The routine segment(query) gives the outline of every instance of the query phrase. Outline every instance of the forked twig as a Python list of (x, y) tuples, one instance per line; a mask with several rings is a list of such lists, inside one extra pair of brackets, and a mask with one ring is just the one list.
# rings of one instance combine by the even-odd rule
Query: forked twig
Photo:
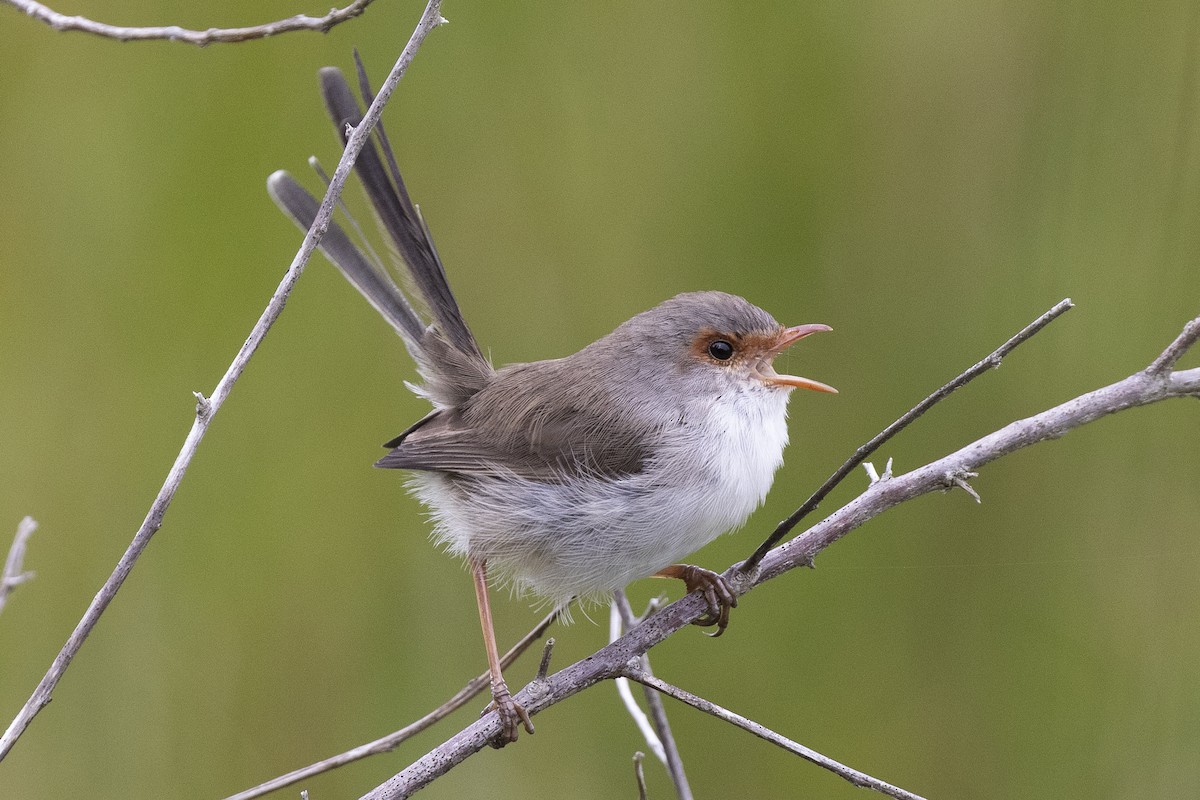
[(925, 800), (921, 797), (840, 763), (775, 732), (760, 724), (633, 667), (628, 667), (623, 672), (624, 676), (720, 719), (724, 720), (838, 775), (858, 787), (871, 789), (899, 800)]
[(0, 612), (6, 604), (8, 594), (19, 585), (28, 581), (34, 577), (34, 572), (22, 570), (28, 540), (36, 530), (38, 526), (36, 521), (32, 517), (26, 516), (19, 523), (15, 535), (4, 564), (3, 570), (0, 574)]
[(0, 0), (60, 32), (79, 31), (121, 41), (165, 40), (182, 42), (203, 47), (215, 43), (234, 43), (274, 36), (294, 31), (307, 30), (325, 33), (340, 23), (361, 15), (374, 0), (355, 0), (343, 8), (335, 8), (321, 18), (299, 15), (255, 26), (235, 28), (211, 28), (204, 30), (191, 30), (175, 26), (126, 27), (99, 22), (80, 16), (65, 15), (33, 0)]
[(444, 21), (439, 12), (441, 0), (429, 1), (411, 37), (361, 122), (347, 141), (343, 154), (313, 223), (285, 275), (246, 341), (209, 398), (198, 394), (195, 419), (182, 447), (148, 513), (113, 572), (101, 588), (31, 696), (0, 738), (0, 761), (4, 758), (35, 716), (50, 702), (53, 690), (87, 637), (131, 571), (150, 540), (161, 526), (164, 516), (213, 417), (225, 400), (256, 350), (278, 317), (318, 243), (328, 227), (336, 201), (359, 152), (365, 144), (384, 107), (428, 33)]
[(1057, 304), (1023, 329), (986, 357), (930, 395), (862, 446), (817, 489), (798, 509), (785, 519), (739, 568), (745, 575), (753, 572), (765, 555), (826, 497), (837, 485), (882, 445), (926, 412), (935, 404), (988, 370), (998, 367), (1005, 356), (1019, 345), (1037, 333), (1052, 321), (1074, 306), (1068, 297)]

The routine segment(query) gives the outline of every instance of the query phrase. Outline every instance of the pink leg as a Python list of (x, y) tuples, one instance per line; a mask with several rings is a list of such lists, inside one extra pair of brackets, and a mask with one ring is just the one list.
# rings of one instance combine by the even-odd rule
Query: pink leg
[(518, 723), (522, 723), (528, 733), (534, 734), (534, 727), (525, 709), (513, 700), (502, 674), (490, 607), (487, 583), (486, 561), (470, 559), (470, 566), (474, 582), (489, 670), (491, 678), (491, 688), (494, 705), (499, 715), (502, 727), (498, 740), (500, 746), (517, 740), (519, 731)]

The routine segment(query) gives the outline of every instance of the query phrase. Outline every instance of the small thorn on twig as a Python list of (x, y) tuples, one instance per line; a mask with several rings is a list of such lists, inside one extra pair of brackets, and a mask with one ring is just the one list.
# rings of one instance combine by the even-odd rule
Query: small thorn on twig
[(537, 680), (542, 681), (546, 679), (550, 665), (553, 648), (555, 644), (555, 639), (551, 637), (546, 640), (544, 647), (542, 656), (537, 673)]
[(192, 392), (197, 401), (196, 408), (196, 416), (202, 420), (207, 420), (211, 413), (211, 403), (209, 399), (204, 396), (201, 392)]
[(635, 776), (637, 782), (639, 795), (639, 800), (647, 800), (647, 791), (643, 767), (644, 753), (640, 751), (636, 751), (633, 757)]
[(978, 473), (964, 470), (963, 471), (948, 473), (946, 478), (949, 489), (955, 486), (962, 489), (970, 495), (977, 503), (981, 503), (981, 498), (977, 491), (967, 482), (967, 479), (977, 477)]
[(347, 122), (344, 128), (344, 134), (347, 139), (351, 138), (355, 129), (354, 126)]
[(880, 475), (872, 462), (865, 462), (863, 466), (869, 477), (869, 486), (889, 480), (893, 478), (893, 459), (889, 457), (885, 467), (884, 473)]

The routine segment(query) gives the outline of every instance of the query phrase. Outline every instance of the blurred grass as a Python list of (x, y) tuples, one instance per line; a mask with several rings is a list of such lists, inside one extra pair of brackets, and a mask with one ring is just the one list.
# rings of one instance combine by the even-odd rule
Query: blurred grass
[[(386, 117), (412, 191), (427, 214), (466, 314), (497, 363), (565, 355), (674, 292), (711, 287), (744, 294), (787, 322), (829, 322), (837, 332), (792, 353), (790, 367), (841, 388), (840, 397), (795, 397), (789, 458), (764, 511), (696, 557), (713, 568), (740, 558), (849, 452), (908, 406), (1066, 295), (1080, 307), (885, 449), (904, 471), (1001, 425), (1141, 368), (1196, 314), (1200, 147), (1196, 124), (1198, 14), (1195, 4), (976, 3), (628, 4), (448, 4)], [(38, 579), (17, 592), (0, 618), (0, 716), (8, 720), (29, 694), (137, 527), (190, 425), (193, 390), (211, 392), (292, 256), (300, 238), (264, 196), (266, 174), (336, 154), (313, 79), (322, 64), (348, 65), (355, 45), (378, 76), (391, 64), (420, 11), (418, 3), (383, 2), (326, 36), (299, 34), (238, 46), (125, 45), (51, 31), (6, 8), (0, 66), (0, 340), (0, 536), (26, 513), (41, 521), (27, 558)], [(848, 763), (930, 797), (1190, 798), (1200, 777), (1200, 683), (1197, 416), (1190, 403), (1128, 412), (991, 466), (976, 480), (983, 506), (958, 493), (921, 499), (870, 524), (823, 555), (816, 571), (789, 575), (752, 594), (721, 641), (683, 634), (654, 651), (658, 673)], [(1, 798), (222, 796), (392, 730), (437, 704), (484, 666), (468, 577), (426, 543), (422, 514), (394, 476), (369, 469), (381, 443), (423, 412), (400, 384), (412, 372), (390, 332), (325, 263), (315, 263), (209, 434), (156, 540), (39, 718), (0, 768)], [(629, 755), (644, 745), (607, 686), (539, 716), (537, 737), (471, 760), (427, 791), (431, 797), (634, 797)], [(851, 786), (686, 709), (668, 706), (698, 797), (859, 796)], [(177, 4), (108, 1), (59, 10), (124, 24), (238, 25), (317, 10), (284, 2)], [(309, 782), (312, 797), (356, 796), (408, 763), (475, 712), (473, 708), (395, 753)], [(600, 645), (604, 629), (584, 621), (557, 633), (560, 666)], [(500, 638), (511, 641), (538, 618), (522, 601), (498, 604)], [(647, 762), (651, 798), (672, 796), (662, 770)], [(633, 586), (635, 605), (664, 585)], [(854, 480), (825, 505), (854, 496)]]

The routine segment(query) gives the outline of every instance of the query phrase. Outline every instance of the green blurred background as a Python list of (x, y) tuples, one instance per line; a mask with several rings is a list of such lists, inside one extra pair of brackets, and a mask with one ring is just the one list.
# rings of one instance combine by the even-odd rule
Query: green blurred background
[[(856, 446), (913, 403), (1066, 295), (1079, 307), (882, 452), (903, 472), (1013, 420), (1122, 377), (1146, 365), (1200, 308), (1196, 266), (1200, 249), (1200, 5), (1060, 2), (489, 3), (446, 1), (447, 26), (431, 34), (386, 116), (413, 194), (423, 205), (468, 318), (497, 363), (565, 355), (675, 292), (712, 287), (746, 295), (789, 323), (824, 321), (837, 333), (803, 343), (785, 363), (843, 392), (793, 398), (792, 445), (769, 502), (744, 531), (709, 545), (696, 562), (721, 569), (747, 552)], [(264, 177), (281, 166), (303, 175), (310, 152), (332, 166), (337, 151), (315, 89), (318, 67), (348, 64), (355, 45), (378, 78), (390, 67), (422, 9), (416, 1), (384, 0), (326, 36), (303, 32), (243, 45), (124, 44), (55, 31), (0, 7), (0, 540), (28, 513), (40, 521), (26, 564), (39, 573), (0, 614), (0, 726), (22, 705), (140, 524), (192, 421), (192, 391), (210, 392), (261, 311), (301, 239), (264, 195)], [(747, 597), (720, 641), (687, 630), (653, 652), (659, 674), (850, 764), (932, 798), (1187, 798), (1200, 782), (1199, 407), (1178, 401), (1127, 413), (1001, 461), (975, 480), (982, 506), (961, 493), (929, 496), (877, 519), (821, 556), (817, 570), (791, 573)], [(218, 798), (393, 730), (435, 706), (485, 666), (469, 577), (427, 542), (425, 521), (396, 474), (370, 469), (381, 444), (425, 410), (401, 385), (413, 373), (398, 340), (323, 260), (315, 261), (210, 431), (158, 535), (44, 710), (0, 768), (0, 798)], [(610, 686), (599, 686), (537, 718), (538, 735), (472, 759), (426, 791), (429, 797), (636, 798), (630, 754), (645, 747)], [(697, 797), (864, 797), (849, 784), (708, 717), (668, 705)], [(122, 24), (242, 25), (327, 8), (280, 0), (194, 4), (97, 0), (60, 9)], [(304, 783), (313, 799), (359, 796), (475, 716), (482, 701), (396, 751)], [(607, 626), (583, 621), (555, 632), (559, 667), (603, 644)], [(499, 637), (513, 641), (538, 618), (526, 602), (498, 601)], [(647, 760), (650, 798), (673, 796), (660, 766)], [(866, 485), (860, 472), (825, 505), (832, 510)], [(533, 674), (532, 656), (508, 672), (518, 686)], [(637, 607), (666, 583), (633, 586)]]

